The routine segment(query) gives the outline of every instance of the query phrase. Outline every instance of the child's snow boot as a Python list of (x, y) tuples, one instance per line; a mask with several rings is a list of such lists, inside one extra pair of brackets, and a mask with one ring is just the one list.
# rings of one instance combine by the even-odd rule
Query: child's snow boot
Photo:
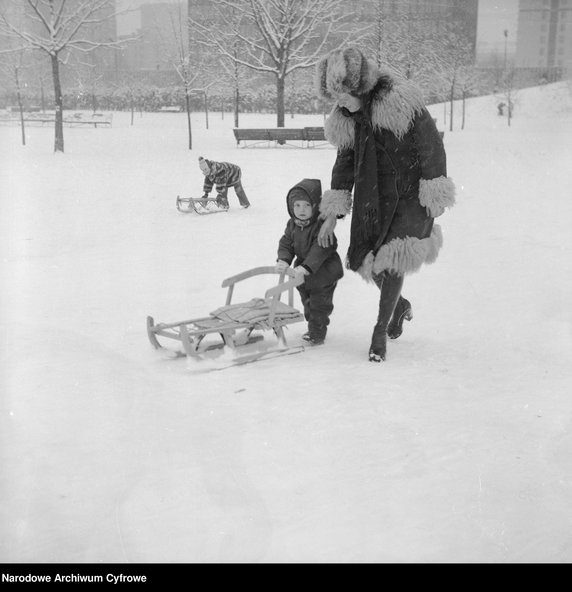
[(327, 331), (327, 327), (325, 326), (316, 325), (311, 322), (308, 325), (308, 330), (303, 336), (302, 334), (302, 339), (311, 345), (320, 345), (324, 343)]

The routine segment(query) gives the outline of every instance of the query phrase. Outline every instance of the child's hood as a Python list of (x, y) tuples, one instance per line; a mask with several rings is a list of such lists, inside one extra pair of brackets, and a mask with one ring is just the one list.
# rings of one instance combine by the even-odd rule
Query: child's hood
[(319, 179), (303, 179), (291, 188), (286, 195), (286, 201), (288, 213), (291, 218), (294, 217), (289, 198), (294, 189), (300, 189), (307, 194), (313, 206), (313, 215), (311, 221), (315, 221), (319, 214), (319, 207), (322, 193), (321, 182)]
[(220, 167), (220, 164), (217, 162), (209, 159), (203, 158), (202, 160), (204, 161), (209, 168), (209, 176), (213, 176), (217, 174)]

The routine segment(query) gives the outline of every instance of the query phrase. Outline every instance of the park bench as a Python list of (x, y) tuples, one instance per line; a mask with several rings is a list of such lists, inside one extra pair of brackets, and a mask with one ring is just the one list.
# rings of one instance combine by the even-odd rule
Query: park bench
[[(79, 112), (72, 113), (64, 111), (63, 124), (68, 127), (91, 125), (97, 128), (99, 126), (111, 126), (112, 122), (112, 114), (97, 113), (87, 114)], [(24, 116), (24, 122), (28, 124), (35, 124), (40, 125), (51, 124), (55, 124), (55, 114), (52, 112), (27, 112)], [(19, 123), (19, 115), (11, 112), (9, 121)]]
[(111, 126), (112, 118), (112, 114), (96, 113), (88, 114), (77, 112), (69, 115), (64, 113), (64, 117), (63, 124), (72, 127), (76, 125), (92, 125), (97, 128), (98, 126)]
[(308, 148), (316, 141), (321, 141), (325, 142), (324, 129), (320, 127), (307, 127), (303, 128), (234, 128), (233, 131), (237, 144), (237, 148), (243, 141), (243, 147), (247, 147), (262, 143), (278, 145), (291, 145), (290, 142), (300, 142), (305, 143)]

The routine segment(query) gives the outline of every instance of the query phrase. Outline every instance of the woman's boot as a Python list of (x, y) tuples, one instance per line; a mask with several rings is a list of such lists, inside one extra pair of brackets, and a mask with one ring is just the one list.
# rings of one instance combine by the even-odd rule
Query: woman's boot
[(405, 277), (385, 272), (376, 284), (380, 287), (380, 296), (378, 316), (377, 322), (374, 328), (369, 354), (369, 361), (376, 362), (384, 361), (386, 357), (387, 333), (388, 324), (392, 316), (401, 292)]
[(413, 319), (411, 303), (408, 300), (401, 296), (400, 295), (393, 314), (388, 326), (387, 334), (390, 339), (396, 339), (403, 333), (403, 323), (405, 320), (409, 321)]

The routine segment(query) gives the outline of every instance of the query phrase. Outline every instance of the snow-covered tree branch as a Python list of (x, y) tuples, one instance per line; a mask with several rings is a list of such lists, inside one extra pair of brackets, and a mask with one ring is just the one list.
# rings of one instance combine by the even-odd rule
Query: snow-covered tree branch
[(116, 48), (123, 47), (122, 43), (112, 40), (94, 40), (87, 34), (90, 26), (95, 26), (115, 17), (117, 13), (114, 0), (21, 0), (5, 0), (2, 4), (0, 12), (0, 33), (17, 43), (16, 49), (35, 50), (45, 53), (50, 59), (54, 89), (55, 105), (55, 133), (54, 152), (64, 152), (63, 123), (63, 97), (60, 76), (60, 65), (65, 62), (71, 51), (92, 51), (101, 47)]
[[(351, 33), (347, 31), (347, 18), (344, 12), (344, 0), (211, 0), (217, 14), (216, 25), (202, 23), (190, 15), (191, 24), (198, 35), (198, 42), (217, 51), (221, 57), (259, 73), (274, 76), (277, 90), (277, 127), (284, 127), (284, 109), (285, 79), (296, 70), (311, 68), (332, 45), (341, 46), (349, 41)], [(241, 53), (236, 53), (236, 42), (240, 43)], [(241, 15), (238, 20), (233, 15)]]

